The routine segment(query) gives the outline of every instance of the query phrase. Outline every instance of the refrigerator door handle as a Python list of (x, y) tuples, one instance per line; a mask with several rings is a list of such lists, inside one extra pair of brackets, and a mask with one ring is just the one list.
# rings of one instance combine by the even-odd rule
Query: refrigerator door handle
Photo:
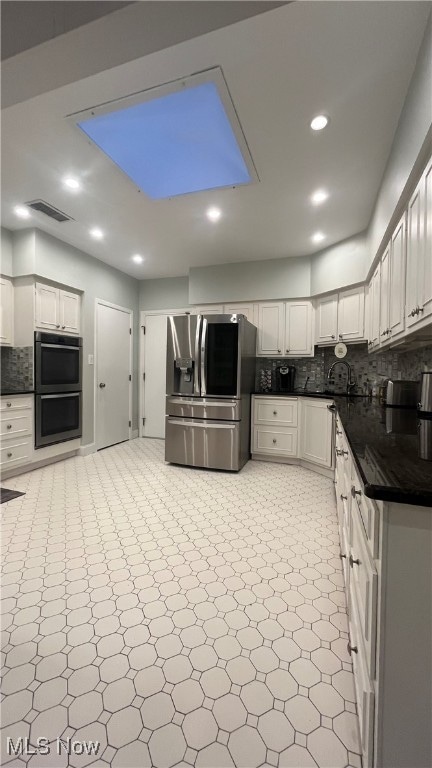
[(200, 346), (201, 325), (202, 321), (202, 316), (198, 314), (197, 319), (195, 339), (195, 348), (194, 383), (194, 394), (199, 396), (200, 394), (199, 362)]
[(201, 395), (205, 396), (207, 392), (206, 389), (206, 367), (207, 345), (207, 329), (208, 323), (207, 319), (203, 317), (202, 320), (201, 350)]

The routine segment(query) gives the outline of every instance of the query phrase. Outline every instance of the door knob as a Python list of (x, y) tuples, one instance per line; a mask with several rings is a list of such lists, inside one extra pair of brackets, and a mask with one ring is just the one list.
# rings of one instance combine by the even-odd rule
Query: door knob
[(106, 387), (106, 384), (104, 383), (100, 383), (99, 386), (101, 389)]

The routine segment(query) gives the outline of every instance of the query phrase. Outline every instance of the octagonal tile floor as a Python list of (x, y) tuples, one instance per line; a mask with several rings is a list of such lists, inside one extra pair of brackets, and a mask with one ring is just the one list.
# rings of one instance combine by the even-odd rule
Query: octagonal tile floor
[[(346, 652), (347, 624), (332, 481), (300, 467), (250, 461), (239, 475), (182, 468), (164, 464), (162, 440), (134, 440), (89, 456), (69, 459), (7, 481), (9, 486), (26, 494), (2, 506), (2, 636), (3, 658), (2, 711), (2, 764), (32, 768), (100, 766), (119, 768), (198, 766), (209, 768), (267, 766), (324, 766), (361, 768), (352, 667)], [(7, 737), (16, 745), (21, 737), (29, 742), (28, 754), (8, 754)], [(35, 749), (41, 736), (50, 743), (45, 750)], [(81, 742), (67, 754), (64, 745)]]

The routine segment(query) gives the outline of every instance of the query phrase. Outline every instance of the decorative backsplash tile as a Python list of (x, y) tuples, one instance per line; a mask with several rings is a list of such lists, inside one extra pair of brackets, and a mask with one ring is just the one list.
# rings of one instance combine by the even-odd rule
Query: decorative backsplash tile
[[(432, 370), (432, 345), (416, 350), (401, 351), (389, 350), (384, 352), (372, 354), (368, 354), (367, 343), (366, 344), (348, 345), (348, 352), (344, 360), (351, 366), (356, 384), (356, 393), (362, 393), (376, 378), (379, 382), (384, 378), (406, 379), (419, 380), (422, 370)], [(311, 358), (288, 359), (266, 358), (257, 358), (256, 365), (256, 391), (262, 391), (261, 383), (263, 379), (262, 371), (271, 371), (266, 380), (271, 379), (272, 389), (276, 389), (276, 368), (281, 365), (294, 365), (296, 369), (295, 388), (303, 389), (307, 381), (307, 388), (311, 391), (329, 388), (336, 393), (345, 392), (347, 383), (347, 368), (344, 364), (335, 366), (334, 374), (329, 386), (327, 379), (327, 372), (332, 364), (337, 361), (333, 347), (319, 348), (315, 347), (315, 356)]]
[(1, 347), (1, 390), (9, 390), (13, 389), (22, 390), (33, 388), (33, 346), (26, 347)]

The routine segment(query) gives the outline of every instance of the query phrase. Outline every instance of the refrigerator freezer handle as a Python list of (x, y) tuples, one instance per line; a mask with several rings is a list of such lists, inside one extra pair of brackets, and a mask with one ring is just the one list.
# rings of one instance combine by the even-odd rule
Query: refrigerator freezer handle
[(207, 346), (207, 330), (208, 322), (206, 318), (202, 318), (201, 350), (201, 363), (200, 367), (201, 371), (201, 395), (204, 396), (206, 395), (206, 368)]
[(200, 387), (200, 367), (199, 363), (200, 359), (201, 328), (203, 318), (201, 315), (197, 315), (197, 319), (195, 341), (195, 349), (194, 356), (195, 360), (194, 365), (194, 395), (200, 396), (201, 392)]

